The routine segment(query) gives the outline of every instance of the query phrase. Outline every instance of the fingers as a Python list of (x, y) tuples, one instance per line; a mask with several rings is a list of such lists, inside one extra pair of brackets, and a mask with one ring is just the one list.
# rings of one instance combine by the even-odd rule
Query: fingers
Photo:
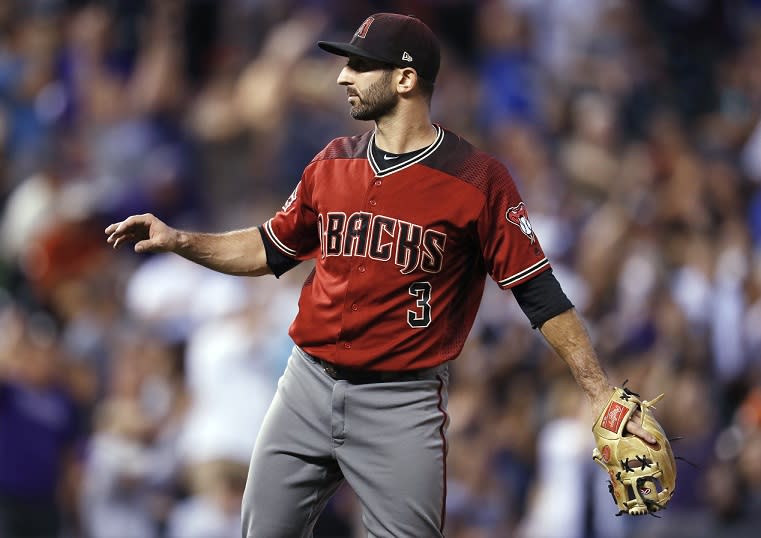
[(634, 416), (629, 420), (626, 426), (627, 431), (632, 434), (640, 438), (646, 442), (652, 444), (656, 444), (657, 440), (651, 433), (646, 430), (639, 424)]
[(132, 227), (136, 225), (144, 222), (143, 215), (133, 215), (119, 222), (111, 224), (104, 230), (106, 234), (112, 234), (117, 231), (122, 231), (128, 228)]
[(164, 250), (160, 248), (153, 242), (149, 240), (143, 240), (136, 243), (133, 250), (137, 253), (158, 252)]
[(144, 253), (158, 251), (162, 250), (155, 242), (147, 239), (140, 240), (140, 238), (134, 234), (124, 233), (126, 234), (114, 234), (107, 239), (108, 243), (112, 244), (113, 248), (117, 248), (123, 244), (128, 243), (135, 243), (134, 250), (137, 253)]
[[(106, 242), (116, 248), (127, 238), (127, 234), (121, 234), (114, 231), (107, 237)], [(105, 233), (109, 233), (108, 231)]]
[(108, 244), (112, 244), (113, 248), (117, 248), (124, 243), (128, 241), (135, 241), (136, 237), (135, 234), (128, 231), (120, 230), (117, 228), (115, 228), (106, 240)]
[(133, 215), (120, 222), (109, 225), (104, 231), (108, 236), (106, 240), (108, 244), (111, 244), (115, 249), (127, 241), (132, 242), (147, 238), (149, 230), (154, 219), (151, 214), (144, 214), (142, 215)]
[(114, 234), (107, 239), (108, 243), (112, 244), (113, 248), (118, 248), (122, 244), (126, 242), (132, 242), (136, 239), (133, 234), (122, 234), (118, 235)]

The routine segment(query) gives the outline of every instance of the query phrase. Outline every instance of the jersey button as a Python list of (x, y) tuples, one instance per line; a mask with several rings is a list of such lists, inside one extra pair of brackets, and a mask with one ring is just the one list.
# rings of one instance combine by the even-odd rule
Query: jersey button
[(359, 307), (358, 306), (357, 304), (352, 304), (351, 307), (352, 311), (357, 311)]
[(378, 187), (382, 185), (382, 181), (380, 180), (376, 180), (374, 183), (374, 185)]
[(359, 265), (358, 267), (358, 271), (364, 273), (366, 271), (366, 267), (363, 265)]
[(351, 349), (351, 343), (347, 342), (345, 343), (344, 344), (344, 348), (347, 349)]
[(377, 204), (376, 200), (372, 199), (369, 202), (370, 205), (372, 206), (376, 206)]

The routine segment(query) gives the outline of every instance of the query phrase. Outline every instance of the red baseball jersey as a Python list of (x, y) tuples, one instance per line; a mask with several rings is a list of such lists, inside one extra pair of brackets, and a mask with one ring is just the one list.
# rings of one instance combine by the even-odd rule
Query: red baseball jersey
[(317, 261), (300, 294), (299, 311), (288, 332), (296, 344), (312, 355), (339, 365), (378, 370), (401, 370), (432, 367), (459, 355), (479, 308), (487, 272), (506, 290), (551, 268), (528, 219), (527, 210), (506, 167), (455, 134), (436, 125), (437, 139), (424, 151), (384, 169), (376, 163), (371, 150), (375, 132), (332, 140), (307, 166), (296, 189), (279, 212), (262, 226), (267, 239), (286, 256), (302, 260), (313, 258)]

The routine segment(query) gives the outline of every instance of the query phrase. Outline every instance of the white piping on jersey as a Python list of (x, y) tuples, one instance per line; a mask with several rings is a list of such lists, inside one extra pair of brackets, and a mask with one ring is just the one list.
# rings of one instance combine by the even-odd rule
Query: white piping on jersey
[(529, 267), (511, 276), (499, 281), (499, 285), (502, 287), (508, 286), (524, 278), (525, 278), (549, 265), (549, 261), (546, 257)]
[(264, 228), (267, 234), (275, 246), (281, 250), (284, 253), (292, 257), (295, 257), (297, 253), (296, 251), (288, 247), (277, 237), (272, 229), (271, 224), (273, 219), (269, 219), (264, 225)]
[(384, 177), (391, 174), (413, 165), (421, 161), (433, 153), (442, 144), (444, 137), (444, 131), (439, 125), (433, 124), (436, 131), (436, 138), (423, 152), (409, 159), (400, 162), (384, 170), (376, 162), (372, 153), (376, 131), (372, 133), (367, 149), (367, 157), (372, 169), (375, 173), (375, 177)]

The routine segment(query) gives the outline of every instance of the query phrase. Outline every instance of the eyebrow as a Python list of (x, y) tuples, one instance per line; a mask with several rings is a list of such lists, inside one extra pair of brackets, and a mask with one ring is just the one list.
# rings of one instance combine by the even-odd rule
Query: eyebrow
[(349, 57), (346, 65), (352, 69), (359, 72), (363, 72), (382, 69), (392, 69), (396, 67), (391, 64), (380, 61), (364, 58), (357, 56)]

